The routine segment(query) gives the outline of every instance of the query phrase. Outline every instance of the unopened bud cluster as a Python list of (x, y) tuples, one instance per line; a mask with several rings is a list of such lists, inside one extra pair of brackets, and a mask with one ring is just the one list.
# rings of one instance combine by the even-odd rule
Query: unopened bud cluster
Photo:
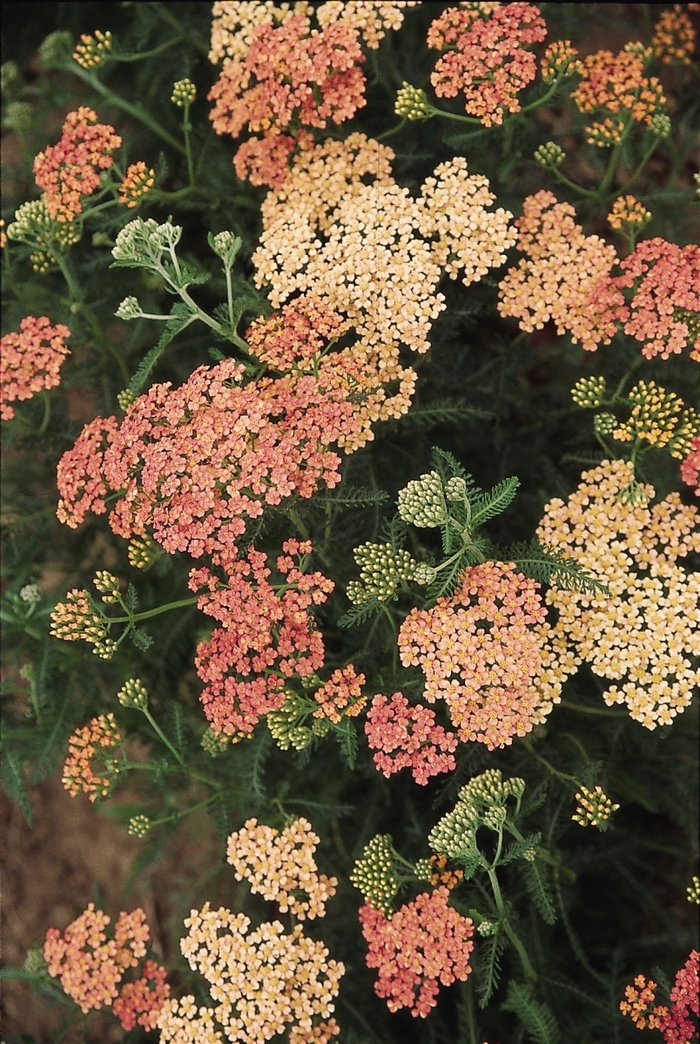
[(576, 811), (571, 817), (573, 821), (584, 827), (591, 825), (600, 828), (602, 823), (606, 824), (613, 812), (619, 809), (619, 804), (614, 804), (605, 794), (600, 786), (596, 786), (594, 790), (590, 790), (583, 785), (580, 792), (576, 793), (576, 799), (578, 803)]
[(411, 523), (420, 528), (435, 528), (444, 523), (447, 517), (443, 485), (440, 475), (436, 471), (432, 471), (411, 482), (398, 493), (398, 509), (400, 517), (407, 523)]
[(94, 35), (82, 34), (80, 43), (76, 47), (72, 55), (74, 61), (86, 70), (94, 69), (101, 66), (112, 50), (112, 35), (110, 31), (104, 33), (97, 29)]
[(310, 709), (308, 700), (294, 692), (288, 692), (282, 707), (278, 710), (268, 713), (266, 720), (271, 734), (280, 749), (287, 750), (291, 747), (298, 751), (305, 749), (311, 741), (313, 733), (311, 728), (301, 724), (308, 714)]
[(593, 422), (594, 432), (598, 435), (606, 435), (610, 434), (616, 429), (618, 422), (614, 414), (607, 412), (603, 412), (595, 417)]
[(582, 378), (577, 382), (572, 389), (571, 394), (573, 401), (579, 406), (585, 408), (594, 408), (598, 406), (603, 402), (606, 392), (606, 379), (602, 376), (593, 376), (595, 377)]
[(417, 563), (406, 550), (395, 550), (388, 544), (379, 544), (367, 543), (354, 548), (354, 559), (361, 568), (360, 581), (351, 581), (347, 587), (347, 596), (354, 604), (361, 604), (372, 596), (384, 601), (394, 596), (399, 583), (414, 579)]
[(427, 119), (430, 115), (429, 106), (425, 91), (415, 87), (404, 81), (401, 88), (397, 93), (394, 112), (398, 115), (412, 121)]
[(693, 876), (691, 885), (686, 888), (688, 901), (696, 904), (700, 904), (700, 878)]
[(666, 138), (670, 135), (672, 127), (670, 117), (663, 113), (656, 113), (651, 120), (649, 126), (650, 131), (655, 135), (661, 138)]
[[(120, 407), (124, 412), (135, 402), (137, 397), (131, 390), (127, 388), (117, 394), (117, 400)], [(132, 541), (134, 544), (136, 541)]]
[(93, 653), (103, 659), (111, 659), (117, 648), (117, 644), (108, 637), (108, 623), (96, 610), (87, 591), (76, 589), (67, 593), (66, 602), (57, 604), (51, 615), (51, 634), (60, 639), (69, 641), (84, 640), (94, 645)]
[(139, 814), (132, 817), (129, 821), (127, 831), (129, 835), (141, 838), (147, 834), (151, 826), (151, 821), (147, 815)]
[(514, 797), (519, 801), (524, 793), (525, 783), (519, 776), (504, 781), (500, 770), (490, 769), (473, 779), (460, 791), (455, 808), (438, 822), (429, 835), (429, 841), (433, 849), (452, 858), (466, 855), (475, 849), (476, 830), (483, 824), (498, 833), (506, 820), (506, 804), (509, 797)]
[(394, 867), (394, 854), (390, 835), (377, 835), (366, 846), (360, 859), (356, 861), (350, 879), (351, 883), (360, 890), (365, 900), (376, 907), (389, 917), (393, 911), (392, 901), (398, 892), (398, 881)]
[(107, 571), (99, 571), (95, 574), (94, 583), (95, 587), (102, 596), (102, 601), (106, 604), (117, 604), (120, 600), (120, 595), (119, 591), (120, 585), (120, 579)]
[(551, 141), (539, 146), (534, 153), (534, 157), (537, 163), (546, 168), (558, 168), (565, 159), (565, 153), (559, 145)]
[(138, 300), (135, 296), (129, 296), (120, 303), (115, 313), (115, 316), (125, 321), (141, 318), (144, 314)]
[(142, 160), (128, 167), (119, 189), (118, 202), (131, 209), (136, 208), (143, 198), (151, 192), (155, 185), (156, 176), (155, 170), (148, 168)]
[(142, 682), (138, 679), (129, 679), (122, 687), (117, 694), (117, 698), (120, 704), (125, 707), (141, 710), (146, 710), (148, 703), (148, 694), (146, 689)]
[(13, 240), (27, 242), (40, 248), (38, 252), (32, 256), (36, 265), (40, 265), (43, 259), (40, 254), (45, 257), (45, 264), (52, 263), (56, 253), (61, 251), (79, 241), (81, 233), (77, 224), (71, 221), (59, 222), (52, 218), (43, 199), (25, 202), (15, 211), (14, 221), (7, 227), (7, 236)]
[[(137, 568), (144, 571), (151, 567), (163, 553), (162, 549), (151, 537), (137, 537), (130, 542), (127, 549), (128, 559), (133, 568)], [(120, 394), (126, 395), (126, 392)], [(128, 408), (123, 405), (122, 408)]]
[(173, 87), (173, 93), (170, 100), (178, 107), (182, 107), (192, 104), (196, 98), (196, 86), (189, 78), (185, 78), (176, 82)]
[(617, 426), (613, 433), (614, 438), (624, 442), (641, 439), (659, 448), (666, 447), (673, 457), (681, 459), (689, 452), (692, 440), (700, 434), (700, 418), (693, 408), (683, 409), (684, 403), (676, 394), (656, 385), (654, 381), (640, 381), (629, 393), (628, 399), (632, 407), (630, 416), (626, 422)]

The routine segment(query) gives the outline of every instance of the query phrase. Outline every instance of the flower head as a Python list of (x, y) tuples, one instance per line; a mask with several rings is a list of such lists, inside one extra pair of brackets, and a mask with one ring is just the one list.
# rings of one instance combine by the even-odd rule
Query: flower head
[(74, 797), (81, 791), (87, 794), (91, 803), (108, 794), (115, 777), (119, 772), (119, 763), (113, 753), (122, 741), (114, 716), (111, 712), (93, 719), (85, 726), (76, 730), (68, 740), (68, 756), (64, 763), (62, 782), (65, 789)]
[(52, 326), (47, 316), (35, 317), (30, 315), (21, 320), (19, 333), (9, 333), (3, 336), (0, 343), (0, 415), (4, 421), (14, 418), (15, 412), (10, 403), (17, 400), (27, 400), (43, 389), (49, 389), (60, 384), (59, 371), (69, 351), (64, 342), (71, 334), (69, 328), (62, 324)]
[(97, 610), (88, 592), (80, 589), (73, 589), (67, 593), (66, 602), (57, 604), (51, 614), (51, 634), (61, 640), (70, 641), (84, 640), (94, 645), (93, 653), (103, 659), (110, 659), (116, 650), (116, 644), (109, 636), (109, 624), (107, 618)]
[(655, 115), (663, 108), (665, 101), (661, 85), (657, 78), (644, 76), (644, 66), (651, 53), (633, 45), (629, 45), (616, 55), (605, 49), (586, 56), (580, 64), (581, 80), (571, 96), (579, 111), (585, 114), (600, 112), (604, 122), (596, 121), (586, 129), (589, 141), (593, 144), (603, 145), (616, 144), (622, 140), (622, 134), (628, 119), (649, 125)]
[(606, 824), (613, 812), (619, 809), (619, 804), (614, 804), (605, 794), (598, 784), (593, 791), (582, 786), (581, 792), (576, 793), (577, 808), (571, 819), (582, 826), (592, 825), (602, 829)]
[(631, 1018), (638, 1029), (656, 1029), (660, 1031), (666, 1044), (689, 1044), (698, 1033), (697, 1019), (700, 1015), (700, 994), (699, 990), (700, 952), (692, 950), (685, 964), (676, 974), (674, 985), (670, 992), (671, 1006), (655, 1005), (657, 983), (651, 980), (647, 981), (643, 975), (638, 975), (632, 985), (626, 987), (624, 1000), (620, 1002), (620, 1011)]
[(456, 763), (453, 754), (457, 746), (457, 737), (436, 723), (434, 711), (420, 704), (411, 706), (401, 692), (397, 692), (389, 699), (381, 695), (374, 696), (365, 724), (365, 730), (370, 748), (376, 752), (373, 756), (375, 765), (387, 778), (405, 767), (410, 767), (415, 781), (422, 785), (426, 785), (431, 776), (455, 769)]
[(136, 208), (141, 201), (153, 188), (155, 184), (155, 171), (146, 167), (143, 160), (131, 165), (127, 169), (125, 176), (120, 185), (118, 202), (125, 205), (129, 208)]
[(654, 28), (652, 43), (653, 54), (665, 64), (677, 63), (687, 65), (691, 64), (695, 46), (695, 30), (689, 17), (682, 4), (674, 4), (672, 9), (663, 10)]
[(607, 218), (610, 227), (614, 229), (626, 229), (633, 228), (640, 231), (652, 218), (652, 214), (633, 195), (627, 195), (616, 199)]
[(681, 465), (681, 477), (684, 482), (695, 489), (695, 496), (700, 496), (700, 437), (695, 437), (692, 441), (688, 452)]
[(81, 34), (80, 41), (72, 55), (74, 61), (83, 68), (87, 70), (95, 69), (102, 65), (112, 51), (112, 35), (110, 31), (103, 32), (98, 29), (93, 35)]

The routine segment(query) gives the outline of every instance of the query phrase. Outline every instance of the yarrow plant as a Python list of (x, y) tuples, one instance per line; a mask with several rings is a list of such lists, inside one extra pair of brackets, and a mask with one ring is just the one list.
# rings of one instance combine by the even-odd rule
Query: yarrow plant
[[(14, 804), (6, 886), (13, 915), (4, 978), (6, 1039), (179, 1044), (286, 1044), (628, 1041), (640, 1027), (670, 1044), (691, 1044), (698, 1026), (695, 924), (698, 896), (695, 793), (700, 666), (699, 479), (700, 268), (696, 139), (698, 5), (617, 5), (613, 36), (601, 41), (591, 5), (268, 0), (109, 5), (109, 30), (90, 5), (52, 5), (50, 36), (9, 12), (3, 87), (3, 321), (0, 397), (3, 425), (3, 786)], [(46, 904), (17, 886), (31, 863)], [(56, 832), (70, 839), (57, 874), (49, 845)], [(642, 942), (650, 981), (635, 963)]]

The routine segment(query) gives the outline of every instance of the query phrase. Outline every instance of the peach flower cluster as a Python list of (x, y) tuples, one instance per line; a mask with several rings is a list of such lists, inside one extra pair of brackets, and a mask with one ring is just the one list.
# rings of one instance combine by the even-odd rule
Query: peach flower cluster
[(156, 175), (154, 170), (147, 168), (143, 160), (129, 166), (121, 183), (119, 190), (118, 202), (131, 209), (137, 207), (141, 201), (154, 188)]
[(381, 369), (396, 369), (398, 345), (404, 344), (419, 352), (427, 351), (430, 326), (446, 305), (437, 287), (444, 268), (453, 279), (460, 269), (466, 285), (505, 261), (505, 250), (514, 243), (509, 211), (487, 209), (494, 200), (485, 177), (469, 175), (462, 157), (440, 165), (415, 199), (397, 185), (391, 174), (392, 150), (359, 134), (351, 134), (344, 143), (330, 140), (298, 155), (283, 186), (269, 194), (262, 207), (263, 233), (253, 259), (257, 286), (267, 286), (275, 307), (296, 293), (314, 293), (348, 320), (361, 339), (354, 351), (379, 356)]
[(546, 599), (559, 613), (552, 632), (582, 661), (588, 663), (594, 674), (611, 682), (603, 695), (607, 705), (626, 703), (632, 718), (650, 729), (667, 724), (690, 703), (700, 672), (693, 665), (700, 652), (700, 573), (688, 573), (677, 564), (677, 559), (700, 549), (700, 533), (697, 508), (683, 505), (677, 492), (650, 507), (654, 487), (635, 484), (633, 464), (615, 459), (583, 474), (579, 487), (566, 503), (557, 498), (548, 504), (537, 534), (542, 543), (568, 554), (609, 589), (609, 595), (550, 589)]
[(325, 903), (336, 893), (337, 879), (318, 874), (314, 854), (320, 839), (306, 819), (300, 818), (286, 827), (282, 832), (251, 819), (238, 831), (229, 836), (227, 846), (227, 861), (234, 867), (236, 880), (248, 879), (252, 892), (278, 904), (281, 913), (289, 912), (300, 920), (326, 916)]
[(20, 332), (12, 332), (2, 336), (0, 343), (0, 416), (4, 420), (11, 420), (16, 414), (10, 403), (17, 400), (27, 400), (43, 389), (50, 389), (60, 384), (59, 371), (69, 351), (64, 342), (71, 334), (69, 328), (63, 324), (52, 326), (47, 316), (36, 317), (29, 315), (20, 321)]
[(697, 437), (692, 440), (690, 449), (687, 455), (681, 464), (681, 479), (695, 490), (695, 496), (700, 496), (700, 437)]
[[(323, 481), (330, 487), (338, 484), (340, 457), (328, 447), (334, 443), (350, 452), (372, 438), (371, 423), (407, 411), (415, 374), (397, 367), (384, 372), (350, 350), (318, 358), (317, 339), (308, 351), (302, 339), (299, 343), (297, 372), (243, 384), (244, 367), (232, 360), (198, 368), (179, 389), (157, 383), (128, 407), (121, 424), (114, 417), (89, 423), (58, 465), (59, 519), (75, 529), (90, 511), (104, 514), (108, 492), (120, 494), (108, 520), (114, 532), (128, 539), (145, 536), (150, 527), (155, 540), (169, 552), (186, 551), (195, 557), (207, 552), (225, 564), (236, 558), (236, 541), (245, 531), (247, 521), (261, 516), (265, 504), (277, 505), (288, 496), (311, 497)], [(322, 329), (338, 331), (326, 307), (300, 302), (289, 305), (282, 315), (253, 326), (254, 349), (265, 355), (266, 331), (270, 331), (270, 350), (279, 364), (280, 330), (297, 319), (311, 337), (307, 319), (323, 320)], [(390, 379), (403, 381), (395, 395), (388, 396), (385, 386)], [(316, 351), (311, 367), (317, 372), (306, 372), (306, 357)]]
[(469, 959), (472, 949), (473, 921), (448, 905), (449, 887), (442, 885), (429, 892), (421, 893), (415, 900), (403, 906), (389, 918), (376, 906), (367, 902), (360, 908), (359, 915), (363, 935), (368, 944), (367, 967), (379, 969), (374, 991), (378, 996), (386, 999), (389, 1010), (393, 1012), (407, 1006), (414, 1017), (426, 1017), (436, 1005), (440, 985), (451, 985), (455, 980), (466, 981), (471, 970)]
[[(365, 78), (359, 67), (364, 58), (355, 28), (344, 21), (331, 22), (321, 30), (311, 30), (310, 19), (299, 12), (278, 25), (271, 21), (264, 21), (252, 30), (252, 40), (244, 56), (228, 58), (208, 96), (215, 104), (210, 115), (216, 133), (238, 137), (245, 128), (255, 134), (263, 131), (264, 138), (250, 140), (235, 160), (238, 175), (244, 177), (256, 160), (261, 144), (268, 159), (273, 149), (295, 148), (295, 128), (325, 128), (329, 121), (338, 124), (352, 117), (357, 109), (365, 104), (364, 94)], [(269, 173), (260, 168), (252, 179), (254, 184), (276, 184), (284, 175), (286, 163), (280, 167), (270, 166)]]
[(55, 146), (51, 146), (36, 156), (33, 166), (36, 184), (44, 191), (44, 199), (50, 216), (60, 222), (70, 222), (82, 212), (82, 197), (94, 193), (100, 183), (100, 171), (109, 169), (113, 164), (111, 153), (121, 146), (122, 140), (110, 125), (100, 124), (96, 113), (90, 108), (84, 106), (68, 114), (63, 125), (61, 138)]
[(571, 96), (579, 111), (585, 114), (602, 110), (603, 121), (595, 121), (586, 128), (587, 139), (590, 143), (602, 146), (619, 143), (625, 128), (630, 120), (649, 125), (653, 117), (666, 104), (660, 81), (655, 77), (648, 78), (644, 74), (645, 64), (651, 53), (638, 44), (630, 44), (622, 51), (615, 55), (610, 50), (601, 50), (587, 56), (580, 62), (581, 80)]
[(112, 1006), (124, 1029), (132, 1029), (137, 1023), (147, 1029), (154, 1029), (159, 1012), (169, 995), (169, 987), (165, 981), (166, 970), (150, 960), (144, 963), (141, 979), (124, 985), (119, 993), (117, 986), (126, 970), (136, 966), (145, 953), (150, 934), (144, 911), (139, 907), (130, 914), (122, 912), (115, 923), (113, 937), (108, 939), (105, 929), (110, 923), (109, 917), (90, 902), (85, 911), (61, 933), (57, 928), (48, 928), (43, 951), (50, 976), (60, 978), (62, 988), (81, 1009), (85, 1015), (89, 1010)]
[(487, 562), (467, 569), (456, 594), (439, 598), (432, 609), (411, 611), (402, 624), (397, 638), (403, 666), (420, 666), (426, 676), (425, 699), (432, 703), (439, 698), (444, 699), (460, 740), (484, 742), (490, 749), (510, 744), (514, 736), (523, 736), (544, 719), (559, 698), (562, 677), (574, 670), (575, 658), (561, 654), (556, 644), (552, 644), (550, 626), (544, 623), (546, 611), (538, 592), (539, 584), (517, 572), (513, 563)]
[(251, 734), (260, 718), (271, 711), (279, 710), (285, 701), (285, 679), (295, 676), (306, 677), (322, 666), (324, 661), (323, 639), (310, 614), (310, 608), (325, 601), (334, 584), (318, 572), (305, 575), (289, 556), (310, 554), (311, 545), (288, 539), (284, 544), (276, 565), (284, 580), (279, 591), (270, 583), (265, 554), (250, 548), (246, 557), (229, 565), (226, 584), (205, 568), (192, 570), (188, 584), (193, 591), (204, 590), (198, 601), (200, 610), (217, 619), (223, 626), (214, 630), (210, 639), (198, 643), (195, 663), (197, 673), (206, 686), (200, 697), (208, 720), (217, 733), (241, 738)]
[(634, 984), (626, 987), (624, 1000), (620, 1002), (620, 1011), (631, 1018), (638, 1029), (658, 1029), (663, 1036), (665, 1044), (689, 1044), (697, 1038), (700, 1013), (700, 952), (692, 950), (685, 964), (676, 974), (674, 984), (670, 992), (671, 1006), (655, 1005), (657, 983), (640, 975), (635, 978)]
[(207, 902), (200, 911), (194, 909), (184, 923), (189, 932), (179, 944), (193, 971), (198, 971), (207, 982), (215, 1007), (197, 1006), (192, 995), (167, 1002), (161, 1010), (158, 1022), (161, 1044), (215, 1044), (224, 1040), (246, 1044), (262, 1044), (287, 1030), (290, 1044), (325, 1044), (340, 1030), (332, 1014), (344, 965), (329, 958), (325, 945), (303, 935), (300, 925), (288, 935), (279, 921), (264, 922), (252, 931), (249, 918), (222, 908), (214, 911)]
[[(62, 782), (65, 789), (74, 797), (80, 792), (86, 793), (93, 804), (100, 797), (107, 796), (114, 777), (119, 771), (118, 763), (112, 753), (120, 744), (122, 737), (118, 730), (114, 716), (111, 712), (92, 719), (86, 726), (77, 729), (68, 739), (68, 755), (64, 763)], [(98, 761), (102, 764), (98, 773), (94, 770)]]
[(356, 672), (353, 664), (349, 664), (344, 668), (335, 670), (327, 681), (314, 692), (314, 700), (318, 705), (313, 714), (314, 718), (323, 719), (339, 725), (344, 717), (356, 717), (361, 713), (367, 702), (367, 696), (360, 690), (365, 681), (365, 676)]
[(403, 23), (405, 9), (418, 6), (419, 0), (327, 0), (316, 9), (315, 14), (320, 26), (324, 27), (339, 20), (353, 27), (359, 34), (368, 48), (374, 50), (378, 49), (381, 40), (385, 37), (387, 29), (397, 31)]
[(461, 91), (465, 94), (465, 112), (479, 119), (485, 127), (502, 124), (505, 112), (518, 113), (521, 108), (517, 94), (536, 77), (537, 65), (536, 56), (526, 49), (529, 44), (542, 42), (546, 36), (546, 25), (537, 7), (527, 3), (490, 4), (475, 3), (445, 10), (430, 26), (427, 37), (427, 46), (445, 52), (438, 61), (431, 76), (431, 82), (438, 97), (454, 97)]
[(431, 776), (455, 769), (456, 763), (453, 754), (457, 746), (457, 737), (436, 723), (434, 711), (420, 704), (411, 706), (401, 692), (396, 692), (390, 699), (380, 694), (374, 697), (365, 722), (365, 730), (370, 748), (375, 751), (373, 758), (375, 765), (387, 778), (405, 767), (410, 767), (415, 781), (421, 785), (427, 784)]
[(655, 24), (652, 45), (654, 56), (658, 58), (665, 64), (679, 63), (686, 65), (692, 64), (696, 33), (689, 16), (681, 4), (674, 4), (672, 9), (664, 10)]
[(618, 230), (626, 226), (643, 226), (651, 219), (652, 215), (650, 211), (632, 195), (626, 195), (615, 200), (607, 217), (607, 221), (611, 228)]

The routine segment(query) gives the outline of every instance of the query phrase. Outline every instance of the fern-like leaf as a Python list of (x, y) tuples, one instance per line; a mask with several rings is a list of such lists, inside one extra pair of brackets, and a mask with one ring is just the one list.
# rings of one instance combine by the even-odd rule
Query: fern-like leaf
[(313, 503), (325, 503), (361, 507), (384, 503), (389, 499), (389, 495), (383, 490), (376, 490), (363, 487), (351, 486), (345, 486), (341, 484), (338, 488), (338, 492), (333, 491), (322, 495), (316, 495), (313, 499)]
[(441, 399), (433, 402), (429, 405), (413, 407), (397, 422), (403, 425), (409, 425), (419, 428), (426, 428), (438, 425), (454, 425), (463, 420), (473, 417), (487, 419), (493, 416), (491, 411), (485, 410), (470, 406), (458, 399)]
[(129, 384), (129, 389), (135, 396), (140, 393), (149, 375), (159, 359), (173, 339), (192, 322), (197, 318), (185, 304), (178, 302), (173, 305), (169, 318), (158, 342), (146, 355), (139, 365)]
[(348, 611), (342, 615), (338, 621), (338, 625), (344, 628), (348, 628), (361, 625), (374, 616), (381, 610), (382, 604), (377, 597), (371, 597), (364, 602), (358, 605), (352, 605)]
[(499, 861), (499, 865), (504, 865), (514, 860), (522, 857), (525, 852), (536, 847), (540, 842), (542, 838), (541, 833), (536, 833), (517, 841), (508, 848), (505, 854)]
[(546, 881), (546, 873), (545, 868), (541, 861), (535, 859), (534, 861), (525, 863), (524, 872), (525, 883), (533, 901), (544, 921), (548, 924), (554, 924), (556, 920), (556, 915), (550, 891)]
[(11, 750), (4, 750), (2, 761), (2, 781), (8, 793), (19, 805), (29, 826), (33, 825), (34, 817), (33, 808), (29, 800), (24, 783), (21, 761), (16, 752)]
[(533, 999), (528, 988), (511, 980), (508, 991), (507, 999), (503, 1006), (503, 1010), (510, 1011), (516, 1015), (523, 1025), (530, 1040), (537, 1044), (557, 1044), (560, 1040), (560, 1033), (555, 1019), (549, 1008)]
[(575, 560), (559, 550), (541, 544), (535, 539), (527, 543), (520, 543), (503, 550), (504, 557), (513, 562), (522, 573), (546, 585), (565, 590), (570, 590), (586, 594), (601, 594), (609, 597), (610, 593), (606, 585), (580, 566)]
[(480, 1008), (485, 1008), (498, 986), (500, 975), (500, 958), (505, 946), (505, 937), (501, 932), (486, 939), (479, 947), (479, 958), (475, 965), (475, 970), (477, 985), (478, 1003)]
[(496, 485), (488, 492), (483, 494), (477, 499), (472, 501), (471, 527), (476, 528), (504, 511), (514, 499), (520, 483), (518, 478), (514, 476), (504, 480)]

